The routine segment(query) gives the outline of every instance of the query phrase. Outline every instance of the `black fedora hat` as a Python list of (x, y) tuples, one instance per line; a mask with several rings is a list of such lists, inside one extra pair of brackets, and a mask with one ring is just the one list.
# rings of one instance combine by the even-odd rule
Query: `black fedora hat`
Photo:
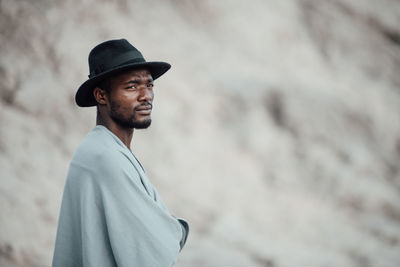
[(89, 64), (89, 79), (80, 86), (75, 96), (75, 100), (78, 106), (84, 107), (95, 106), (97, 103), (93, 95), (93, 89), (105, 78), (124, 70), (132, 68), (138, 68), (142, 67), (148, 69), (154, 80), (161, 76), (170, 69), (171, 65), (165, 62), (151, 61), (153, 62), (146, 62), (140, 51), (133, 46), (125, 39), (120, 39), (118, 40), (110, 40), (102, 43), (93, 48), (90, 53), (88, 58)]

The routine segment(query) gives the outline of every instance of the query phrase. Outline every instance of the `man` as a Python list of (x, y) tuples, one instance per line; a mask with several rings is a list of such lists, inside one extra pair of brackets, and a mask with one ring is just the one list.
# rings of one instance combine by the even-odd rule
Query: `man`
[(96, 46), (89, 54), (89, 79), (80, 86), (75, 97), (77, 105), (82, 107), (97, 106), (97, 125), (86, 137), (77, 149), (71, 162), (65, 186), (60, 214), (53, 260), (53, 267), (116, 267), (134, 266), (143, 267), (172, 266), (186, 241), (189, 226), (183, 219), (177, 219), (170, 214), (153, 186), (148, 179), (143, 168), (130, 149), (130, 145), (134, 130), (150, 127), (151, 121), (151, 113), (154, 95), (153, 87), (155, 80), (169, 70), (170, 64), (163, 62), (146, 62), (141, 53), (126, 40), (122, 39), (107, 41)]

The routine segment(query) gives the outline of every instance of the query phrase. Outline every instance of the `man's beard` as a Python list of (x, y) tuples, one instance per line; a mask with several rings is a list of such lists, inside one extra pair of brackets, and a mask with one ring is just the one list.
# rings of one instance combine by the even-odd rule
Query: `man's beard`
[(151, 118), (142, 121), (138, 121), (136, 118), (136, 111), (134, 110), (133, 114), (128, 117), (124, 117), (119, 111), (121, 106), (111, 100), (110, 105), (110, 116), (116, 123), (125, 128), (136, 129), (144, 129), (148, 128), (151, 124)]

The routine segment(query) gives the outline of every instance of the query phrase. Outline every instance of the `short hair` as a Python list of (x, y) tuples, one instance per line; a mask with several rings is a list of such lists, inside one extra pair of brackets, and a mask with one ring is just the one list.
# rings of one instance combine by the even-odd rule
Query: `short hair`
[(101, 89), (106, 91), (106, 93), (110, 93), (111, 89), (111, 82), (109, 78), (106, 78), (102, 80), (98, 83), (97, 87), (101, 88)]

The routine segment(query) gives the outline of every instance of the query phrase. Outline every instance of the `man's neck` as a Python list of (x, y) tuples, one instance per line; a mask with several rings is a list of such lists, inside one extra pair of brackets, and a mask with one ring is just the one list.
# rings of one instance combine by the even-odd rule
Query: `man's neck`
[(109, 120), (104, 120), (101, 116), (97, 116), (96, 123), (96, 125), (101, 125), (105, 127), (118, 137), (127, 147), (130, 150), (130, 146), (133, 135), (133, 129), (129, 128), (124, 128), (114, 122), (115, 121)]

